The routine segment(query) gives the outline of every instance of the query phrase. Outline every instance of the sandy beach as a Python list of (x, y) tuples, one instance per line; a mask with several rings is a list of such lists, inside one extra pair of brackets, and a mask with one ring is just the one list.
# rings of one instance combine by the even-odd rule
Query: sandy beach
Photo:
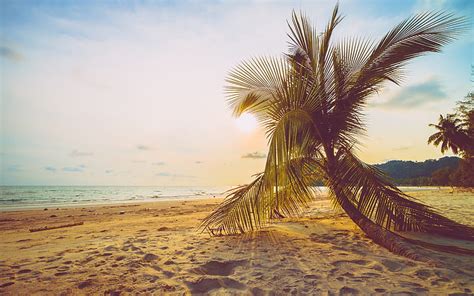
[[(169, 294), (176, 295), (199, 294), (224, 295), (307, 295), (474, 295), (474, 257), (467, 255), (456, 255), (425, 250), (423, 254), (441, 264), (434, 265), (410, 260), (393, 254), (372, 242), (342, 213), (332, 209), (328, 200), (316, 201), (300, 219), (282, 219), (259, 232), (242, 236), (214, 237), (195, 231), (200, 222), (222, 199), (216, 198), (190, 201), (172, 201), (109, 206), (0, 212), (0, 295), (128, 295), (132, 294), (155, 295)], [(31, 228), (62, 225), (83, 221), (82, 225), (30, 233)]]

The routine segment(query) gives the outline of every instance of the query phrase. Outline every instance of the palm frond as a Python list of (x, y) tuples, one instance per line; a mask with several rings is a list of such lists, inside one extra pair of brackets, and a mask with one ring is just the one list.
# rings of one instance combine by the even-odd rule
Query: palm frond
[(227, 81), (228, 85), (225, 90), (228, 98), (228, 101), (235, 115), (239, 115), (247, 111), (257, 113), (265, 109), (269, 105), (271, 100), (278, 96), (278, 91), (282, 89), (287, 78), (289, 67), (285, 59), (281, 58), (256, 58), (242, 63), (233, 70), (228, 76)]
[(293, 110), (281, 118), (277, 126), (272, 129), (270, 146), (264, 172), (248, 185), (242, 186), (234, 190), (219, 207), (212, 212), (202, 223), (202, 228), (217, 234), (231, 234), (254, 230), (268, 223), (272, 218), (280, 216), (296, 216), (300, 213), (301, 209), (314, 199), (314, 190), (311, 186), (319, 179), (323, 173), (324, 162), (317, 158), (315, 135), (316, 131), (311, 118), (301, 110)]
[(272, 168), (271, 166), (263, 173), (258, 175), (252, 183), (235, 188), (216, 209), (202, 221), (200, 228), (209, 231), (212, 235), (235, 234), (242, 233), (259, 229), (275, 218), (283, 216), (297, 216), (305, 206), (314, 199), (316, 193), (314, 187), (309, 186), (322, 177), (319, 175), (321, 163), (317, 159), (300, 157), (292, 159), (288, 162)]
[(456, 17), (453, 13), (439, 12), (426, 12), (407, 18), (385, 35), (375, 48), (366, 65), (359, 76), (359, 82), (368, 82), (382, 78), (389, 79), (394, 82), (398, 82), (397, 76), (402, 67), (409, 60), (429, 52), (439, 52), (443, 46), (454, 40), (458, 35), (467, 29), (469, 24), (465, 18), (461, 17)]
[(242, 233), (254, 230), (269, 220), (271, 215), (270, 208), (264, 195), (268, 191), (265, 184), (264, 175), (261, 174), (256, 177), (254, 181), (248, 185), (240, 186), (231, 191), (224, 201), (208, 216), (201, 222), (201, 228), (207, 230), (214, 235), (231, 234)]
[[(403, 66), (411, 59), (427, 53), (440, 51), (441, 47), (452, 41), (462, 32), (468, 28), (468, 21), (462, 17), (457, 17), (453, 14), (441, 12), (429, 12), (416, 15), (403, 21), (384, 36), (378, 44), (374, 45), (368, 41), (362, 40), (353, 42), (352, 40), (342, 42), (338, 47), (341, 52), (341, 62), (349, 68), (348, 77), (347, 93), (340, 98), (336, 104), (337, 113), (344, 113), (336, 121), (337, 123), (333, 130), (333, 137), (348, 137), (348, 133), (357, 135), (363, 129), (362, 120), (358, 115), (360, 109), (366, 105), (367, 98), (382, 87), (382, 82), (389, 81), (397, 84), (401, 82)], [(347, 120), (351, 120), (352, 124), (345, 124)]]
[(348, 196), (351, 202), (360, 213), (377, 224), (382, 226), (386, 229), (400, 231), (417, 231), (441, 234), (447, 236), (466, 239), (474, 239), (474, 229), (460, 224), (441, 215), (433, 209), (416, 201), (412, 198), (402, 192), (388, 181), (384, 174), (374, 167), (366, 164), (361, 161), (347, 150), (340, 152), (335, 173), (332, 181), (332, 186), (343, 192), (345, 196)]

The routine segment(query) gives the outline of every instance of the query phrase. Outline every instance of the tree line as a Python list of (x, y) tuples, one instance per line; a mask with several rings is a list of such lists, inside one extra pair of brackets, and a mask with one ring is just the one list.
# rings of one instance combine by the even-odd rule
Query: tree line
[(428, 138), (428, 144), (432, 144), (440, 148), (443, 154), (450, 150), (456, 155), (461, 157), (458, 166), (454, 168), (448, 167), (439, 170), (433, 173), (432, 180), (443, 184), (438, 185), (447, 185), (463, 187), (474, 187), (474, 92), (469, 92), (464, 99), (457, 102), (457, 106), (453, 112), (444, 116), (440, 115), (439, 119), (437, 124), (429, 124), (438, 130)]

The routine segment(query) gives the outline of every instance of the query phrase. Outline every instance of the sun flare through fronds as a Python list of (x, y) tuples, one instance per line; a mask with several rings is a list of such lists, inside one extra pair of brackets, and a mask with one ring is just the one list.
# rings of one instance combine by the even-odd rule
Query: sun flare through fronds
[(245, 113), (241, 115), (240, 115), (235, 121), (237, 128), (241, 131), (245, 133), (249, 133), (257, 129), (258, 125), (257, 121), (254, 115), (249, 113)]

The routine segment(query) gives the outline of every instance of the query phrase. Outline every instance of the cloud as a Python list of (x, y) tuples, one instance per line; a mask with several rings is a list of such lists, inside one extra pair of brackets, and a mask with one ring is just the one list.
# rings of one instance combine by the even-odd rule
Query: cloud
[(266, 154), (258, 152), (252, 152), (254, 153), (249, 153), (242, 155), (242, 158), (255, 159), (261, 159), (266, 158)]
[(9, 47), (5, 46), (0, 46), (0, 56), (5, 57), (5, 58), (15, 62), (19, 61), (23, 59), (23, 56), (17, 51)]
[(151, 164), (157, 166), (161, 166), (165, 165), (165, 162), (160, 162), (162, 161), (158, 162), (155, 162)]
[(204, 162), (200, 161), (195, 161), (195, 164), (202, 164)]
[(133, 163), (144, 163), (147, 161), (143, 160), (132, 160)]
[(79, 166), (71, 167), (64, 167), (62, 170), (65, 172), (83, 172), (86, 167), (85, 165), (77, 165)]
[(85, 152), (76, 150), (73, 150), (69, 155), (72, 157), (84, 157), (93, 156), (93, 153), (89, 152)]
[(413, 148), (413, 145), (408, 145), (406, 146), (402, 146), (394, 148), (392, 149), (395, 151), (405, 151)]
[(113, 172), (114, 171), (109, 169), (104, 171), (106, 172), (104, 173), (109, 174)]
[(373, 106), (378, 107), (386, 108), (409, 109), (414, 107), (418, 107), (442, 101), (446, 99), (447, 97), (446, 93), (444, 92), (440, 83), (437, 79), (430, 79), (430, 80), (417, 84), (406, 87), (394, 95), (385, 102), (381, 103), (374, 103)]
[(139, 150), (145, 151), (149, 150), (153, 150), (153, 148), (148, 146), (142, 145), (138, 145), (135, 147)]
[(20, 165), (11, 165), (7, 167), (7, 171), (10, 172), (18, 172), (22, 171), (22, 169)]
[(47, 166), (43, 168), (45, 169), (44, 170), (52, 172), (56, 172), (56, 168), (51, 166)]
[(166, 172), (160, 172), (156, 174), (156, 176), (163, 177), (182, 178), (196, 178), (196, 176), (190, 175), (174, 174)]
[(159, 172), (161, 173), (157, 173), (156, 176), (165, 177), (171, 176), (171, 174), (164, 172)]

